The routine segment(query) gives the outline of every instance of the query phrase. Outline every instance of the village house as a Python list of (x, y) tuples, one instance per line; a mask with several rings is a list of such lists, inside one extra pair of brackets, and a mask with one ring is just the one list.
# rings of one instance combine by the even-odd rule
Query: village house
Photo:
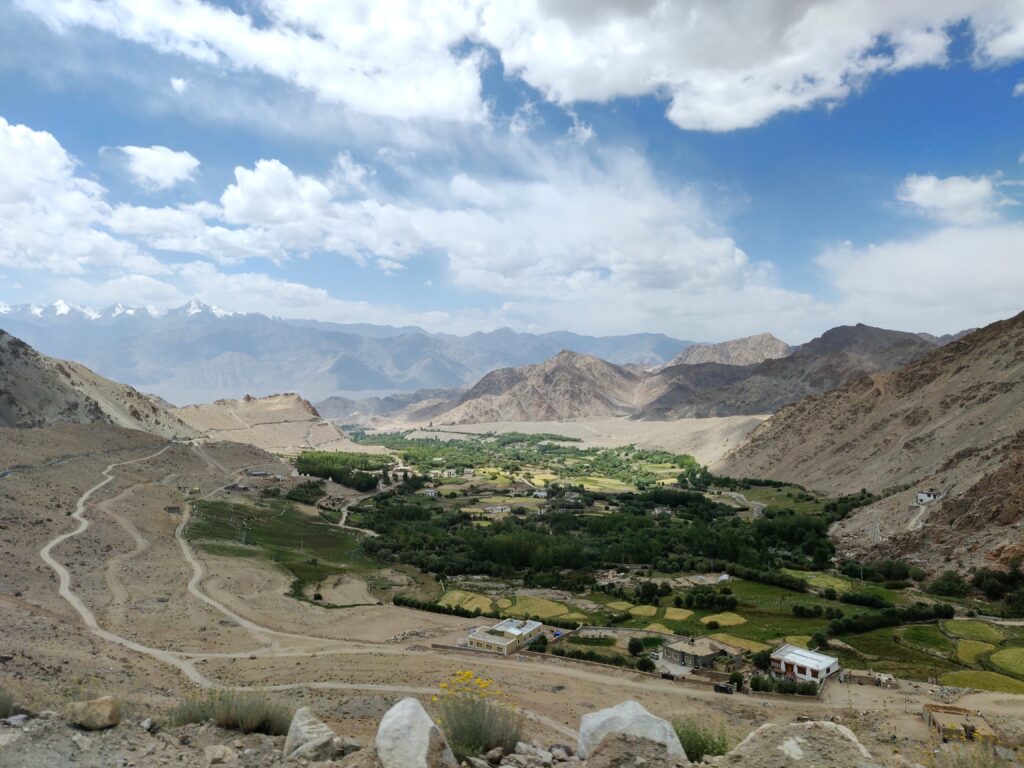
[(471, 477), (475, 475), (475, 470), (472, 468), (467, 468), (463, 470), (463, 475), (469, 477)]
[(569, 491), (564, 494), (563, 498), (568, 501), (577, 501), (581, 499), (581, 494), (575, 491)]
[(548, 496), (548, 491), (539, 489), (533, 492), (532, 497), (540, 499), (546, 499)]
[(827, 677), (840, 671), (838, 659), (790, 644), (784, 644), (771, 653), (771, 670), (774, 677), (791, 679), (797, 681), (815, 682), (819, 684), (823, 683)]
[(514, 653), (540, 635), (542, 630), (542, 623), (535, 621), (509, 618), (491, 627), (478, 627), (469, 634), (468, 643), (470, 648), (507, 655)]
[(711, 668), (717, 659), (721, 658), (737, 663), (741, 661), (744, 653), (744, 649), (707, 637), (687, 638), (663, 645), (662, 653), (665, 660), (684, 666), (696, 669)]
[(424, 492), (426, 496), (431, 497), (436, 497), (438, 494), (438, 490), (434, 488), (427, 488)]
[(492, 515), (510, 514), (512, 509), (510, 505), (491, 505), (483, 507), (485, 512)]
[(443, 473), (443, 477), (448, 478), (456, 478), (458, 475), (458, 470), (454, 469), (446, 469)]
[(941, 496), (941, 492), (938, 490), (934, 488), (916, 492), (916, 504), (925, 504), (936, 500)]

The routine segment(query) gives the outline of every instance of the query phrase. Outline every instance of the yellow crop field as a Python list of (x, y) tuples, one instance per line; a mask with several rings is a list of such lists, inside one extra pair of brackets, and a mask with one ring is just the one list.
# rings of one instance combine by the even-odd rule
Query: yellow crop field
[(991, 659), (992, 664), (997, 668), (1008, 673), (1019, 676), (1024, 676), (1024, 647), (1011, 647), (996, 652), (992, 654)]
[(941, 685), (969, 688), (976, 688), (982, 690), (1004, 693), (1024, 694), (1024, 682), (998, 673), (986, 671), (960, 671), (945, 674), (939, 678)]
[(558, 617), (568, 613), (569, 609), (564, 605), (547, 599), (528, 596), (515, 596), (514, 605), (504, 611), (508, 614), (514, 616), (536, 616), (542, 619)]
[(961, 639), (956, 646), (956, 659), (961, 662), (967, 664), (976, 664), (979, 657), (985, 653), (994, 650), (996, 646), (981, 641), (968, 639)]
[(717, 622), (719, 626), (727, 627), (745, 624), (747, 620), (738, 614), (731, 612), (724, 612), (700, 618), (700, 622), (706, 625), (713, 621)]
[(488, 597), (481, 594), (460, 590), (450, 590), (443, 595), (438, 602), (442, 605), (453, 607), (458, 606), (470, 611), (479, 608), (481, 612), (487, 612), (493, 610), (493, 601)]
[(852, 585), (850, 581), (841, 577), (821, 572), (813, 572), (799, 571), (788, 569), (784, 569), (785, 572), (798, 578), (804, 579), (810, 585), (818, 589), (832, 588), (839, 592), (846, 592), (852, 590)]
[(649, 630), (669, 634), (673, 634), (673, 631), (671, 629), (660, 623), (653, 623), (646, 626), (645, 629)]
[(645, 605), (633, 607), (629, 611), (630, 614), (637, 617), (652, 617), (656, 615), (658, 610), (657, 606)]
[(500, 609), (506, 609), (512, 606), (513, 604), (512, 600), (505, 598), (501, 598), (494, 604)]
[(791, 635), (785, 637), (785, 641), (790, 644), (804, 648), (808, 648), (811, 637), (806, 635)]
[(739, 647), (754, 653), (764, 650), (770, 650), (772, 647), (766, 644), (744, 638), (737, 637), (726, 633), (717, 633), (709, 636), (713, 639)]
[(611, 602), (607, 604), (610, 609), (614, 610), (619, 612), (626, 611), (633, 607), (631, 603), (622, 601), (615, 602)]
[(588, 615), (578, 612), (572, 612), (559, 616), (560, 619), (568, 620), (573, 621), (584, 622), (588, 620)]
[(693, 615), (693, 611), (681, 608), (670, 607), (665, 609), (664, 619), (668, 620), (677, 621), (682, 621), (687, 619)]

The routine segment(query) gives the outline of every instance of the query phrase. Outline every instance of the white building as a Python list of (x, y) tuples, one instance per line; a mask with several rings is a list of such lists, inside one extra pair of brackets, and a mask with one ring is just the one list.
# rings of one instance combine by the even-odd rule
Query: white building
[(445, 469), (442, 475), (446, 478), (456, 478), (458, 475), (458, 471), (454, 469)]
[(429, 488), (425, 490), (425, 495), (429, 497), (435, 497), (439, 494), (438, 493), (437, 489), (431, 488)]
[(784, 644), (771, 653), (771, 670), (774, 677), (787, 678), (798, 681), (815, 682), (821, 685), (827, 677), (840, 671), (839, 662), (837, 658), (805, 649), (791, 644)]
[(507, 514), (511, 513), (511, 505), (491, 505), (484, 507), (484, 511), (488, 514), (496, 515), (501, 514)]
[(548, 492), (545, 490), (535, 490), (532, 495), (535, 498), (542, 499), (546, 499), (548, 496)]
[(531, 620), (521, 620), (509, 618), (491, 627), (480, 627), (474, 630), (469, 636), (469, 647), (474, 649), (488, 651), (506, 655), (513, 653), (541, 634), (542, 623)]
[(923, 491), (917, 491), (916, 496), (916, 504), (925, 504), (936, 500), (941, 495), (939, 490), (934, 489), (930, 489)]

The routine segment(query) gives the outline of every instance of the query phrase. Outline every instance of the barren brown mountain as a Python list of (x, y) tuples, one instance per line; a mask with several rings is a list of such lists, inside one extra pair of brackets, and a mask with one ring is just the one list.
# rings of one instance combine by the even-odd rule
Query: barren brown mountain
[(698, 417), (766, 414), (809, 394), (818, 393), (873, 372), (895, 368), (934, 349), (934, 344), (914, 334), (856, 325), (836, 328), (797, 348), (789, 356), (752, 365), (732, 365), (710, 362), (672, 366), (656, 372), (634, 371), (585, 355), (565, 351), (542, 364), (494, 371), (456, 399), (417, 410), (415, 406), (406, 413), (409, 421), (457, 424), (502, 421), (538, 421), (623, 415), (644, 419), (663, 420)]
[[(834, 534), (849, 551), (913, 555), (930, 564), (977, 565), (987, 561), (1007, 562), (1015, 554), (1024, 554), (1024, 372), (1024, 318), (1023, 314), (971, 333), (894, 372), (874, 374), (784, 408), (752, 433), (745, 443), (716, 467), (717, 471), (736, 476), (756, 476), (788, 480), (833, 494), (901, 488), (881, 502), (859, 511), (837, 525)], [(915, 491), (933, 487), (946, 495), (937, 501), (917, 507)]]
[(789, 355), (792, 349), (789, 345), (769, 333), (755, 335), (714, 344), (696, 344), (685, 349), (670, 362), (669, 366), (705, 363), (719, 363), (733, 365), (752, 365), (771, 359), (781, 358)]
[(192, 437), (195, 433), (190, 428), (145, 395), (128, 386), (105, 379), (80, 364), (48, 357), (39, 353), (23, 341), (0, 330), (0, 427), (39, 427), (62, 423), (106, 423), (147, 432), (164, 437)]

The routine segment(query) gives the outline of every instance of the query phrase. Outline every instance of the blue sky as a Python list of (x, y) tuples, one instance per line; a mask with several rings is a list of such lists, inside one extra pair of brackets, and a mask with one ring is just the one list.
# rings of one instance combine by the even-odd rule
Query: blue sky
[(194, 296), (227, 309), (330, 320), (404, 324), (462, 333), (499, 327), (609, 334), (657, 330), (680, 338), (719, 340), (766, 330), (798, 343), (836, 324), (858, 322), (942, 334), (1020, 312), (1024, 289), (1024, 4), (992, 1), (876, 3), (742, 0), (678, 2), (593, 2), (315, 3), (256, 0), (219, 5), (198, 0), (15, 0), (0, 9), (0, 306), (63, 299), (74, 304), (177, 306)]

